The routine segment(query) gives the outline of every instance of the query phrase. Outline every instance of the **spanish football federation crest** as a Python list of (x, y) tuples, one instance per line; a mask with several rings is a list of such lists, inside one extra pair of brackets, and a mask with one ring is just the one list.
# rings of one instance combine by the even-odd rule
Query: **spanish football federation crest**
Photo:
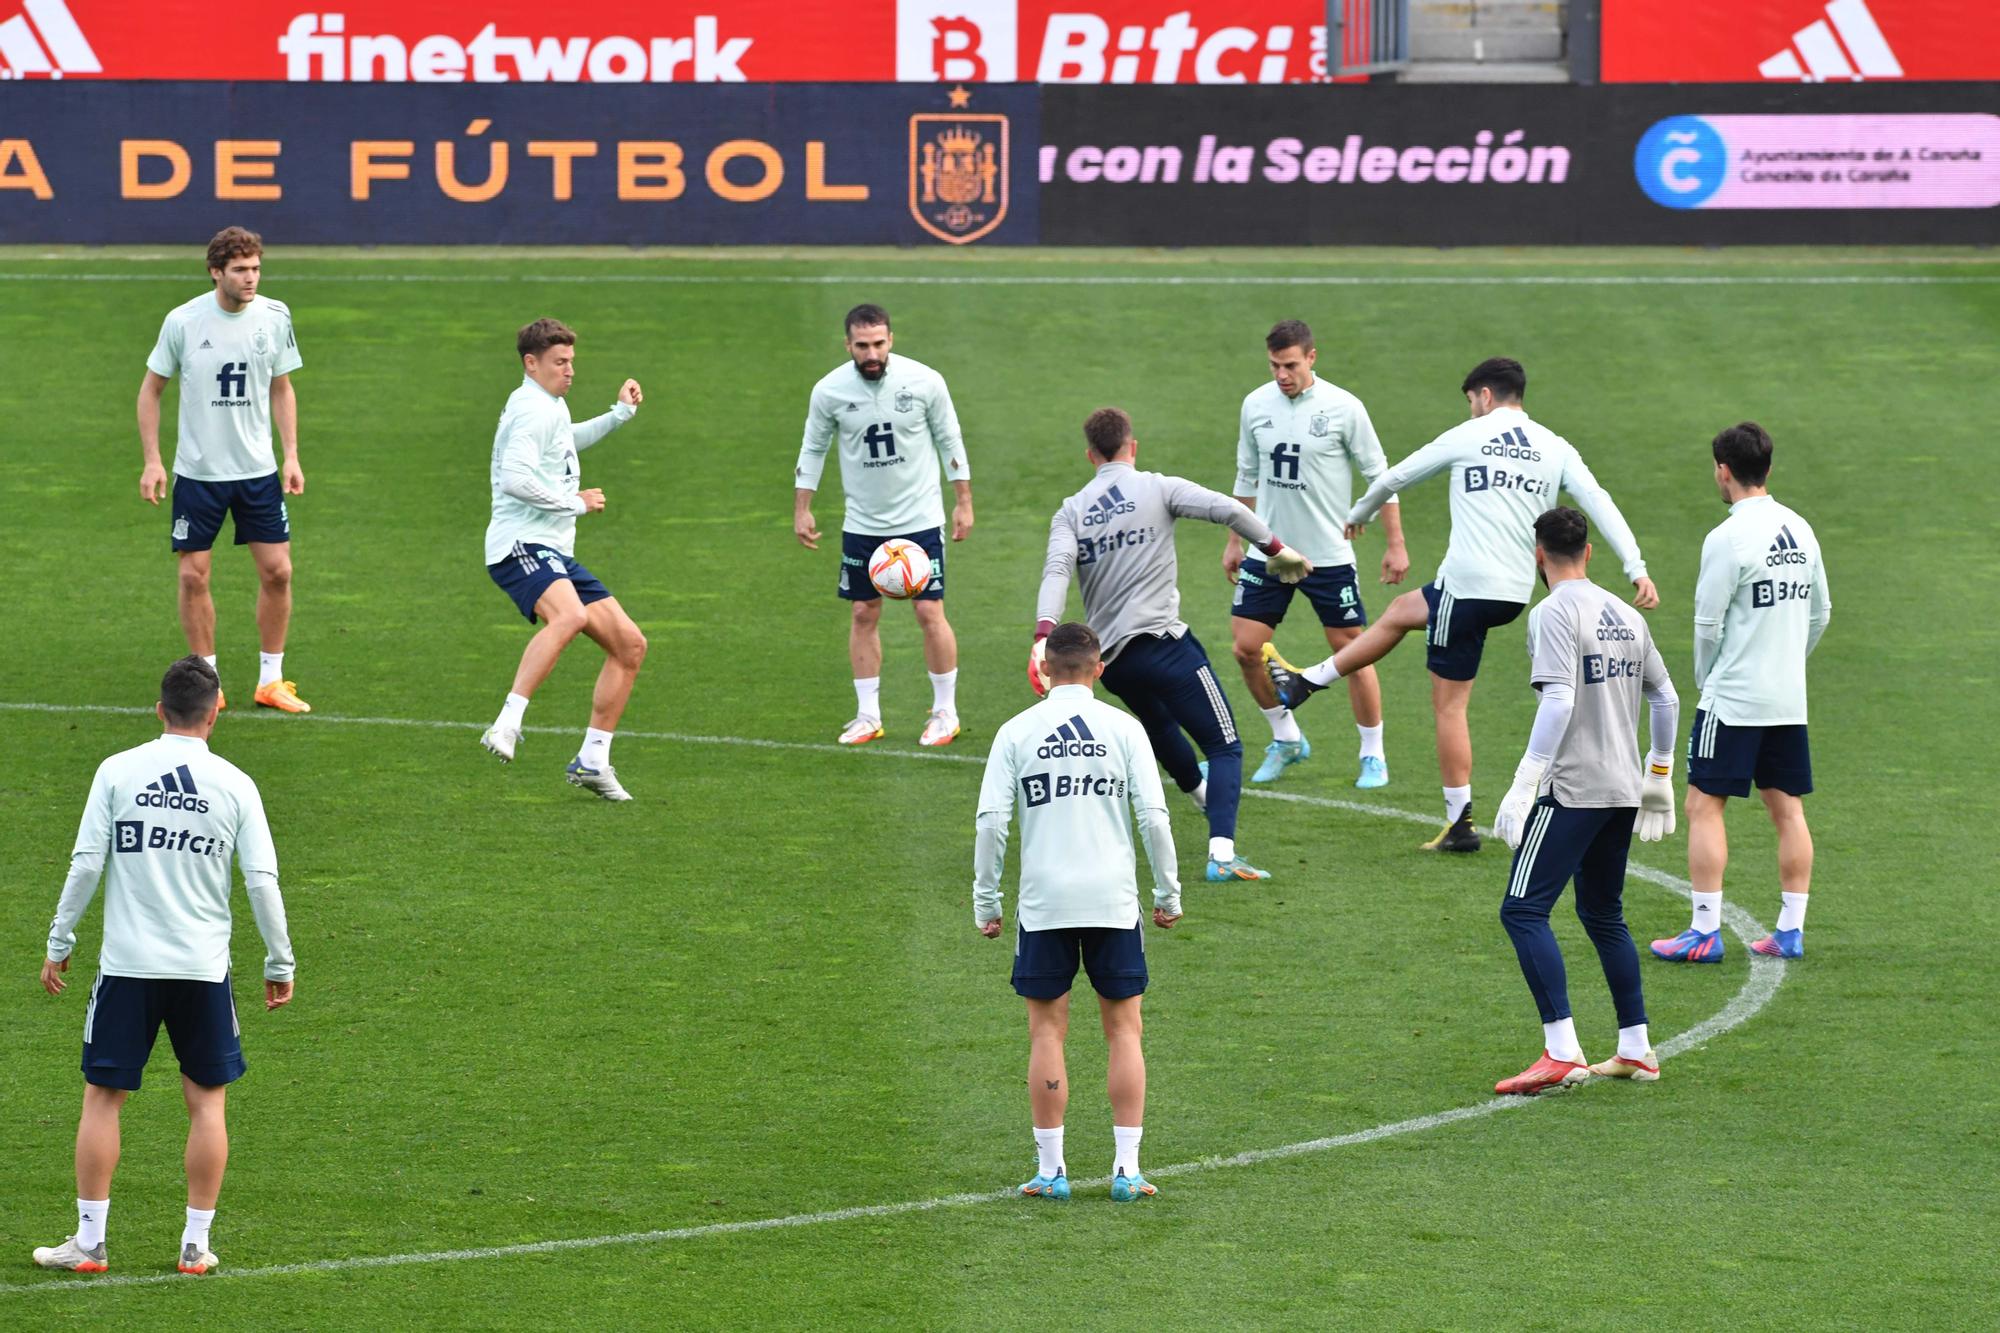
[(913, 410), (915, 405), (913, 391), (907, 388), (898, 391), (893, 404), (894, 410), (900, 413), (907, 413)]
[(915, 220), (928, 232), (949, 244), (967, 244), (991, 233), (1005, 220), (1008, 204), (1009, 120), (1003, 113), (915, 113), (910, 120), (910, 208)]
[(1316, 438), (1324, 438), (1330, 434), (1330, 416), (1325, 413), (1317, 413), (1310, 419), (1309, 428), (1310, 435)]

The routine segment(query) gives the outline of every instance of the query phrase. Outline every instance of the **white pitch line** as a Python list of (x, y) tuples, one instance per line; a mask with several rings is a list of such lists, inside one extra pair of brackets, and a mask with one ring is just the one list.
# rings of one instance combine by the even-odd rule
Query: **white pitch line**
[[(217, 1271), (205, 1280), (233, 1280), (495, 1259), (688, 1240), (941, 1210), (1010, 1199), (1017, 1193), (1009, 1189), (738, 1221), (488, 1247), (353, 1257)], [(1341, 1134), (1189, 1161), (1153, 1169), (1152, 1176), (1166, 1178), (1271, 1162), (1416, 1133), (1533, 1104), (1537, 1099), (1494, 1097), (1463, 1106)], [(1771, 1001), (1785, 977), (1785, 962), (1751, 954), (1749, 977), (1720, 1012), (1656, 1046), (1662, 1062), (1747, 1023)], [(817, 752), (850, 753), (857, 749), (893, 757), (967, 763), (983, 763), (979, 756), (664, 732), (620, 732), (622, 737)], [(0, 1296), (39, 1292), (76, 1292), (155, 1285), (186, 1280), (178, 1273), (116, 1274), (87, 1280), (0, 1283)], [(1245, 790), (1246, 796), (1342, 810), (1429, 826), (1434, 817), (1385, 805), (1295, 793)], [(151, 717), (153, 710), (129, 706), (73, 705), (0, 701), (0, 711)], [(477, 729), (480, 724), (437, 720), (349, 717), (315, 714), (289, 721), (456, 730)], [(1741, 907), (1725, 903), (1725, 922), (1745, 945), (1767, 929)], [(1686, 880), (1650, 866), (1629, 864), (1627, 873), (1687, 897), (1692, 888)], [(551, 733), (565, 729), (538, 727), (525, 729)]]
[[(1190, 287), (1226, 286), (1413, 287), (1499, 287), (1932, 286), (2000, 284), (2000, 275), (1857, 274), (1847, 275), (1664, 274), (1443, 275), (1439, 274), (1305, 274), (1291, 275), (1159, 274), (853, 274), (595, 274), (591, 273), (411, 274), (307, 273), (286, 270), (276, 280), (281, 287), (297, 283), (582, 284), (848, 286), (911, 285), (925, 286)], [(52, 271), (34, 273), (0, 272), (0, 282), (187, 282), (185, 274), (75, 273)]]

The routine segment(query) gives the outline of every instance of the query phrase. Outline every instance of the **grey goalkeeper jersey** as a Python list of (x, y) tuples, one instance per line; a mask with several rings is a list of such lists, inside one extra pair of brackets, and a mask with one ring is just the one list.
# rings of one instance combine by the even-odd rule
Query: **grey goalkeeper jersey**
[[(1652, 699), (1654, 708), (1668, 707), (1671, 688), (1667, 670), (1643, 618), (1617, 596), (1583, 578), (1561, 581), (1531, 613), (1527, 628), (1534, 686), (1568, 682), (1573, 690), (1570, 720), (1556, 749), (1542, 789), (1567, 808), (1638, 807), (1644, 766), (1637, 739), (1641, 697)], [(1665, 729), (1671, 745), (1672, 722)]]
[(1228, 526), (1250, 544), (1261, 547), (1273, 540), (1270, 527), (1237, 500), (1182, 478), (1138, 470), (1123, 462), (1102, 463), (1091, 483), (1064, 502), (1053, 516), (1037, 607), (1037, 620), (1062, 621), (1072, 575), (1081, 584), (1086, 622), (1100, 639), (1105, 662), (1113, 659), (1127, 642), (1140, 635), (1180, 637), (1188, 628), (1179, 618), (1178, 570), (1172, 527), (1176, 518), (1193, 518)]

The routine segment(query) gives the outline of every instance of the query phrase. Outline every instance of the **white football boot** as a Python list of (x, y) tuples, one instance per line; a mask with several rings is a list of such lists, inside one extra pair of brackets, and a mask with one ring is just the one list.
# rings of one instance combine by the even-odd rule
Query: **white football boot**
[(89, 1273), (108, 1272), (107, 1246), (103, 1243), (91, 1249), (82, 1248), (73, 1234), (57, 1247), (36, 1247), (32, 1253), (33, 1263), (43, 1268)]
[(869, 743), (883, 736), (884, 730), (880, 719), (864, 716), (858, 716), (849, 723), (840, 734), (838, 740), (841, 745), (859, 745)]
[(183, 1245), (178, 1264), (178, 1271), (184, 1274), (203, 1275), (219, 1267), (219, 1260), (215, 1254), (207, 1250), (205, 1246), (190, 1242)]
[(496, 724), (486, 729), (481, 738), (481, 745), (504, 763), (512, 762), (521, 732), (516, 728), (503, 727)]
[(566, 770), (566, 779), (570, 784), (592, 792), (609, 801), (620, 802), (633, 799), (617, 780), (614, 769), (608, 765), (600, 769), (585, 767), (579, 757), (571, 761)]
[(919, 741), (921, 747), (938, 747), (949, 745), (960, 732), (960, 722), (955, 713), (934, 709), (929, 715)]

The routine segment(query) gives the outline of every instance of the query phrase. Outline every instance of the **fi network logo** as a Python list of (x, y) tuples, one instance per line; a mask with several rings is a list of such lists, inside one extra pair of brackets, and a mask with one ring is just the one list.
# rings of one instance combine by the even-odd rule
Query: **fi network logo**
[(21, 7), (25, 12), (0, 21), (0, 79), (16, 79), (39, 76), (60, 80), (66, 73), (102, 74), (101, 63), (63, 0), (25, 0)]
[(1855, 81), (1903, 77), (1903, 70), (1865, 0), (1833, 0), (1825, 6), (1826, 18), (1814, 21), (1793, 34), (1792, 44), (1761, 63), (1758, 70), (1766, 79), (1814, 82), (1843, 79)]

